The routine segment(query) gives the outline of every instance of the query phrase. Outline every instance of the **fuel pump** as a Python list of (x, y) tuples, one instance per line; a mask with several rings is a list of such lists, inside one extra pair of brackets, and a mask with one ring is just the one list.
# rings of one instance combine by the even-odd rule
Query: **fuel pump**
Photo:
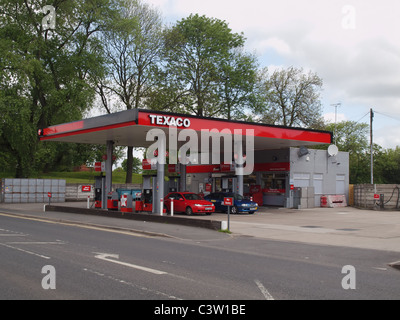
[(96, 176), (95, 179), (95, 208), (100, 209), (104, 208), (103, 207), (103, 202), (107, 201), (105, 199), (103, 187), (105, 184), (105, 178), (102, 174), (101, 176)]
[(94, 196), (95, 204), (95, 208), (97, 208), (101, 209), (102, 207), (102, 192), (101, 188), (95, 188), (95, 198)]
[(142, 210), (148, 212), (152, 212), (153, 208), (153, 190), (151, 189), (144, 189), (142, 195), (142, 201), (143, 205)]

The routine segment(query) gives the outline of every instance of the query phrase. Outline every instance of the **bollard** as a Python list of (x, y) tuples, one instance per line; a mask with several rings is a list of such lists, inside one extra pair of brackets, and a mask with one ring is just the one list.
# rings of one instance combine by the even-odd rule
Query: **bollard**
[(163, 203), (163, 198), (161, 198), (160, 201), (160, 215), (163, 216), (163, 212), (164, 208)]
[(380, 202), (379, 205), (380, 203), (380, 210), (384, 210), (384, 194), (380, 194), (380, 200), (379, 198)]
[(174, 214), (174, 201), (175, 200), (171, 199), (171, 210), (170, 208), (171, 216), (175, 215)]

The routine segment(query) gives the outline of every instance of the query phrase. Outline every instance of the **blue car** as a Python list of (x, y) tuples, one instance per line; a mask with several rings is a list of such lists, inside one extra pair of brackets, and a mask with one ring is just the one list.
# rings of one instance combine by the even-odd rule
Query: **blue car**
[(222, 192), (218, 193), (212, 193), (204, 197), (204, 199), (213, 203), (216, 211), (220, 211), (227, 212), (227, 206), (223, 205), (225, 197), (234, 198), (234, 205), (230, 208), (230, 213), (234, 214), (241, 213), (245, 213), (254, 214), (258, 209), (258, 205), (257, 203), (246, 198), (236, 193), (225, 193)]

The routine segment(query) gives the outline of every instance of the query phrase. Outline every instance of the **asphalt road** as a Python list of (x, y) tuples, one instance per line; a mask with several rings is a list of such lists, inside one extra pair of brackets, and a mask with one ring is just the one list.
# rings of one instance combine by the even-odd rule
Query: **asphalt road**
[[(392, 262), (400, 260), (399, 254), (394, 252), (314, 245), (276, 241), (240, 236), (220, 236), (205, 240), (183, 240), (129, 233), (125, 234), (114, 231), (13, 217), (0, 214), (0, 300), (39, 299), (85, 299), (174, 300), (323, 300), (372, 299), (377, 300), (400, 299), (400, 271), (387, 265)], [(341, 281), (351, 273), (342, 273), (343, 266), (353, 266), (355, 278), (347, 278), (345, 282), (355, 284), (355, 289), (344, 289)], [(44, 266), (51, 266), (53, 271), (43, 270)], [(56, 288), (43, 288), (52, 285)]]

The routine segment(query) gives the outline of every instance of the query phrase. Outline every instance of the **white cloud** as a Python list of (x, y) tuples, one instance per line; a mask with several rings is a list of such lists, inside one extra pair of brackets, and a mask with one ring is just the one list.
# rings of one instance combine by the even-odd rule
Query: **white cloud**
[(285, 55), (289, 55), (291, 52), (290, 46), (283, 40), (276, 37), (273, 37), (266, 39), (259, 42), (258, 45), (259, 53), (264, 52), (269, 49), (271, 49), (275, 51), (279, 54)]
[(348, 119), (346, 115), (342, 113), (337, 113), (337, 115), (335, 115), (335, 112), (331, 112), (333, 113), (325, 113), (323, 116), (324, 120), (330, 123), (335, 123), (335, 119), (337, 119), (337, 123), (344, 121), (348, 121)]

